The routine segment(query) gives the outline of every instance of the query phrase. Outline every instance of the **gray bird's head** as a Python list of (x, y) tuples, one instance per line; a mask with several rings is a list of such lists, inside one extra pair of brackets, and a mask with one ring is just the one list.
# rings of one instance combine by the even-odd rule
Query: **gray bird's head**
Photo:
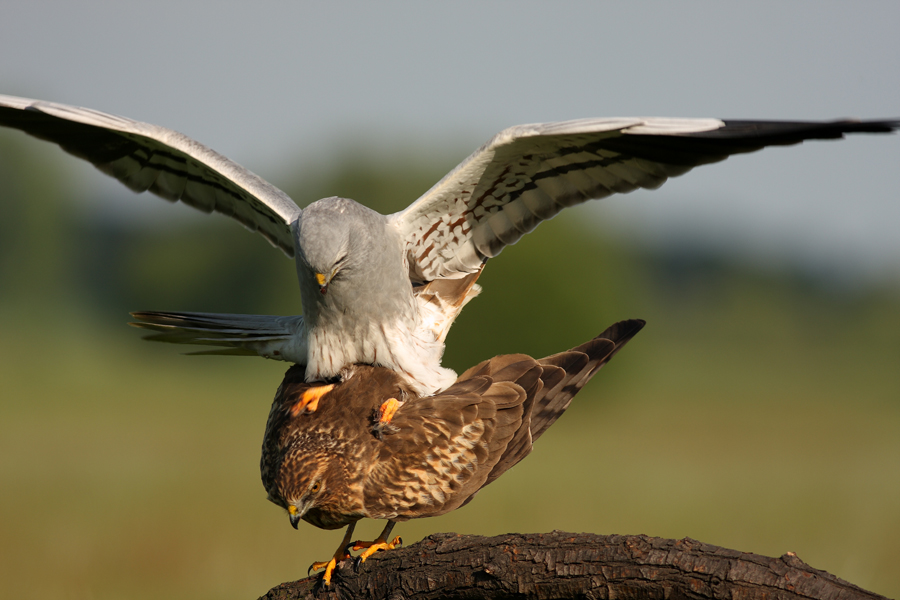
[(338, 197), (331, 197), (317, 201), (303, 210), (297, 225), (296, 234), (298, 264), (306, 267), (309, 277), (314, 278), (307, 284), (317, 286), (321, 294), (327, 294), (332, 285), (352, 275), (353, 271), (362, 267), (359, 262), (369, 255), (368, 249), (373, 243), (373, 237), (384, 228), (384, 216), (352, 200)]

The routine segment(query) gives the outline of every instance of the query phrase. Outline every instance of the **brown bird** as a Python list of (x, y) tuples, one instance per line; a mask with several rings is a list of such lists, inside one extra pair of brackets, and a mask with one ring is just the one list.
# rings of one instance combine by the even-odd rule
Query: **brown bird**
[[(326, 530), (349, 526), (331, 561), (313, 564), (309, 570), (325, 567), (324, 582), (328, 585), (337, 562), (350, 557), (350, 550), (368, 549), (357, 559), (363, 561), (377, 550), (394, 548), (401, 538), (388, 539), (395, 522), (443, 514), (467, 504), (475, 494), (531, 452), (533, 443), (566, 410), (575, 394), (645, 324), (641, 319), (616, 323), (595, 338), (571, 350), (537, 360), (522, 354), (496, 356), (469, 369), (449, 388), (432, 396), (418, 397), (400, 375), (388, 368), (357, 364), (336, 384), (306, 383), (303, 366), (291, 366), (277, 392), (268, 419), (262, 450), (261, 475), (269, 500), (287, 510), (294, 529), (301, 519)], [(386, 527), (374, 542), (350, 542), (356, 522), (361, 518), (388, 519)]]

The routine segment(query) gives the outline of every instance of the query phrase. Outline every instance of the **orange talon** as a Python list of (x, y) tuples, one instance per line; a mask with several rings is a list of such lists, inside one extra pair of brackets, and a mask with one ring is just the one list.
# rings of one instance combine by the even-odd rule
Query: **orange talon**
[(316, 562), (311, 565), (310, 571), (320, 569), (324, 567), (325, 571), (323, 575), (323, 579), (324, 585), (329, 586), (330, 584), (332, 574), (336, 566), (337, 562), (337, 558), (333, 558), (327, 562)]
[(389, 423), (393, 417), (400, 405), (399, 401), (394, 398), (389, 398), (379, 407), (379, 423), (383, 425)]
[(348, 554), (344, 554), (341, 556), (334, 556), (330, 561), (324, 562), (315, 562), (308, 568), (308, 574), (313, 571), (324, 568), (323, 581), (326, 586), (330, 585), (331, 577), (334, 570), (339, 560), (343, 560), (352, 557)]
[(335, 387), (332, 383), (327, 385), (319, 386), (310, 388), (303, 392), (301, 399), (291, 408), (291, 415), (295, 417), (303, 412), (315, 412), (318, 407), (318, 401)]
[(329, 586), (333, 572), (336, 567), (337, 563), (344, 560), (352, 557), (348, 550), (348, 546), (355, 526), (355, 521), (349, 525), (340, 545), (330, 560), (326, 562), (315, 562), (308, 568), (308, 574), (313, 571), (324, 568), (323, 581), (325, 586)]
[(391, 550), (402, 544), (402, 540), (399, 535), (389, 543), (380, 538), (370, 542), (364, 542), (360, 541), (354, 542), (352, 550), (359, 550), (363, 548), (367, 549), (357, 557), (357, 564), (363, 563), (369, 557), (380, 550)]

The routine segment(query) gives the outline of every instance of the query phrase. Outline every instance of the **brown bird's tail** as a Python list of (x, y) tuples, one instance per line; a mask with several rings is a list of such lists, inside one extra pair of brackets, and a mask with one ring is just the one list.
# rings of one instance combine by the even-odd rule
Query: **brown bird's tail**
[[(633, 337), (644, 327), (646, 321), (636, 319), (617, 322), (593, 339), (575, 348), (536, 361), (525, 355), (511, 355), (499, 356), (479, 364), (460, 376), (459, 382), (471, 377), (488, 376), (495, 382), (511, 381), (522, 387), (526, 393), (520, 425), (481, 487), (486, 486), (530, 453), (534, 441), (556, 421), (569, 406), (573, 398), (592, 377)], [(530, 368), (536, 362), (541, 370)]]
[[(534, 400), (530, 430), (533, 441), (542, 435), (568, 407), (575, 394), (630, 340), (643, 328), (646, 322), (638, 318), (619, 322), (611, 326), (592, 340), (573, 349), (537, 360), (544, 368), (544, 373), (541, 378), (545, 385)], [(547, 368), (551, 366), (558, 367), (563, 373)], [(555, 377), (562, 377), (557, 383)]]

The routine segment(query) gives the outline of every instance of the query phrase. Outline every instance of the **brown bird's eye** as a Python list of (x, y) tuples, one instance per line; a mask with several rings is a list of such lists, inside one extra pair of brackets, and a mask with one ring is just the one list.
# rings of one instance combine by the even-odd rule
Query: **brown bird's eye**
[(320, 490), (321, 486), (320, 482), (315, 482), (317, 483), (314, 483), (310, 490), (312, 494), (313, 493), (317, 493)]

